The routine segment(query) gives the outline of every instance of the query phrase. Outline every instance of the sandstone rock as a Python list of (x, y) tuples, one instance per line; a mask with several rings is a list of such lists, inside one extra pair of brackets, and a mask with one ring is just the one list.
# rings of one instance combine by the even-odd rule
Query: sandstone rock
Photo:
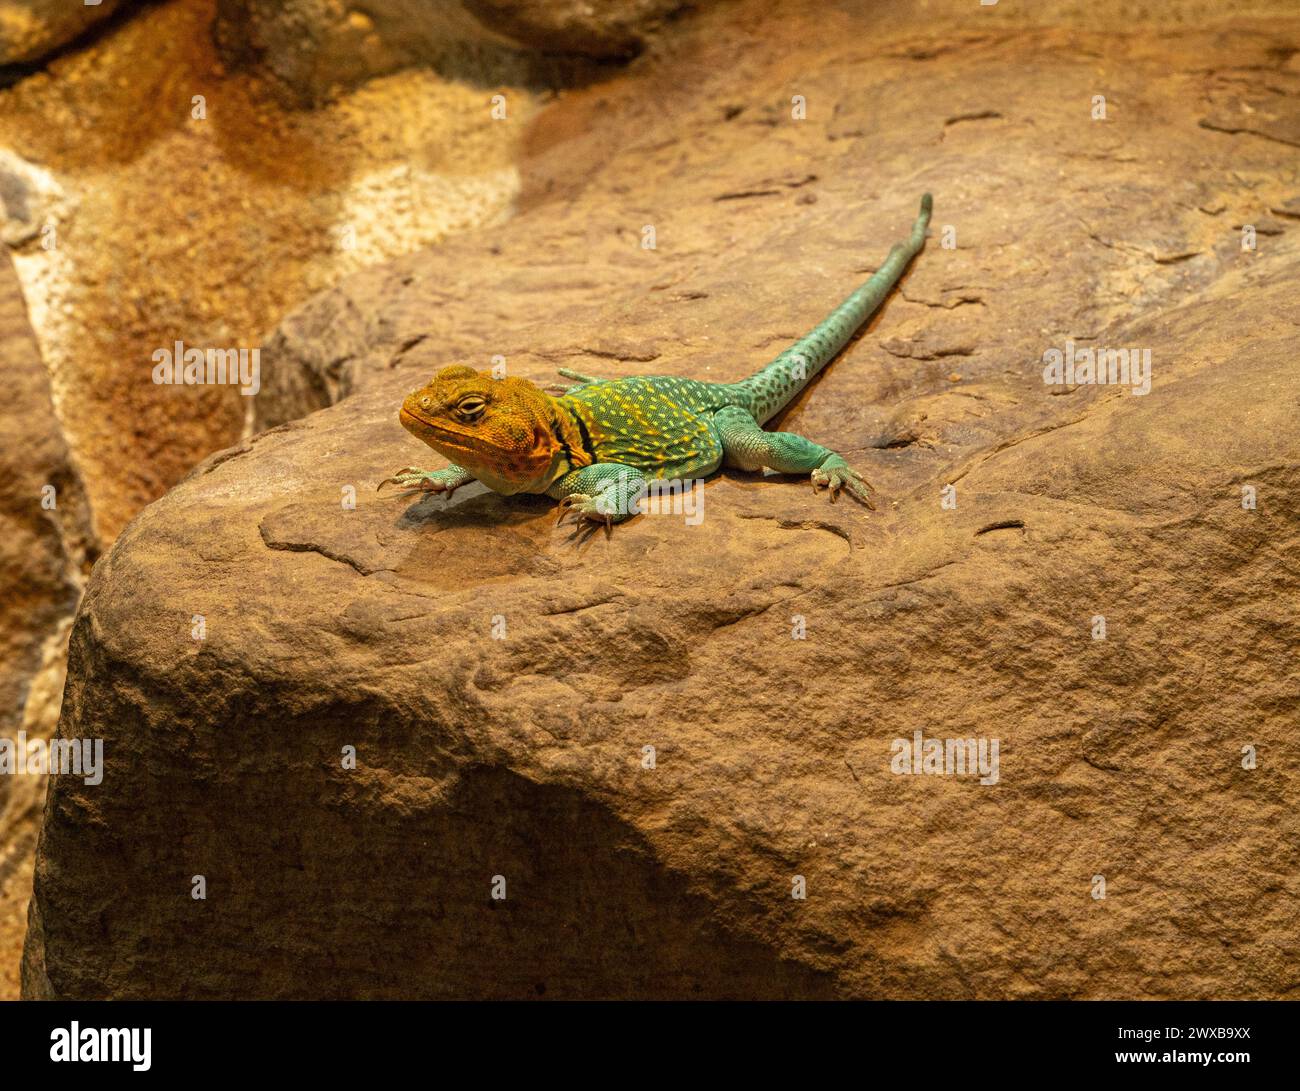
[[(1157, 34), (1136, 18), (1123, 31), (994, 10), (936, 31), (923, 5), (818, 12), (756, 4), (702, 13), (615, 83), (564, 96), (535, 122), (522, 211), (512, 222), (358, 274), (285, 321), (269, 346), (263, 420), (284, 423), (212, 458), (131, 524), (95, 570), (75, 626), (60, 734), (105, 738), (108, 775), (98, 788), (60, 777), (47, 806), (24, 969), (25, 994), (44, 997), (425, 996), (1290, 997), (1299, 942), (1295, 733), (1300, 460), (1296, 234), (1289, 221), (1246, 253), (1233, 227), (1295, 196), (1295, 160), (1277, 139), (1207, 129), (1215, 68), (1267, 76), (1300, 42), (1294, 16), (1227, 35), (1224, 23)], [(557, 365), (609, 375), (656, 372), (728, 379), (750, 372), (827, 312), (907, 228), (923, 189), (936, 195), (932, 242), (878, 318), (779, 423), (845, 452), (880, 489), (880, 512), (829, 504), (801, 482), (726, 472), (707, 485), (704, 521), (649, 515), (581, 543), (553, 525), (552, 502), (466, 490), (451, 504), (376, 496), (373, 485), (399, 465), (435, 461), (395, 424), (396, 402), (436, 366), (459, 360), (550, 381)], [(1067, 345), (1152, 351), (1151, 391), (1043, 380), (1043, 353)], [(999, 782), (893, 772), (894, 740), (998, 739)], [(1093, 123), (1086, 94), (1104, 52), (1112, 102), (1143, 100), (1123, 123)]]
[(93, 5), (65, 0), (0, 0), (0, 65), (5, 65), (37, 62), (54, 50), (70, 42), (85, 30), (106, 19), (121, 7), (123, 0), (105, 0)]
[[(7, 253), (0, 254), (0, 356), (6, 381), (6, 395), (0, 413), (0, 739), (13, 740), (21, 730), (30, 738), (49, 738), (57, 720), (62, 679), (63, 646), (82, 583), (81, 564), (88, 550), (89, 524), (79, 480), (71, 464), (50, 400), (48, 379), (27, 320), (23, 297)], [(31, 860), (46, 787), (43, 775), (0, 775), (0, 997), (13, 999), (17, 994), (17, 969), (30, 892)], [(54, 507), (42, 506), (46, 488)]]

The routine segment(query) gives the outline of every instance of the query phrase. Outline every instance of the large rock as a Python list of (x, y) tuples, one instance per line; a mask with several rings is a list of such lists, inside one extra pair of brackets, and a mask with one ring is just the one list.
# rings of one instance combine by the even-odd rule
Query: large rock
[[(48, 377), (29, 324), (24, 300), (7, 251), (0, 247), (0, 359), (6, 379), (6, 396), (0, 406), (0, 739), (17, 740), (21, 731), (30, 739), (49, 738), (57, 722), (67, 633), (83, 582), (82, 565), (91, 554), (88, 510), (79, 477), (73, 466), (51, 403)], [(43, 774), (0, 775), (0, 998), (13, 999), (18, 991), (18, 967), (31, 884), (32, 858), (47, 781)]]
[[(357, 275), (284, 322), (273, 341), (263, 418), (285, 423), (213, 458), (134, 521), (95, 570), (75, 628), (60, 734), (106, 739), (105, 783), (59, 778), (46, 811), (24, 973), (30, 997), (510, 996), (1277, 997), (1291, 994), (1298, 953), (1294, 732), (1299, 460), (1294, 163), (1282, 142), (1199, 126), (1237, 85), (1244, 100), (1287, 78), (1270, 72), (1300, 44), (1295, 17), (1227, 35), (1219, 25), (1158, 35), (1136, 20), (1120, 36), (992, 10), (938, 30), (901, 5), (880, 19), (754, 6), (700, 17), (618, 84), (564, 97), (536, 123), (524, 210), (511, 223)], [(452, 360), (550, 380), (557, 365), (609, 375), (657, 372), (731, 379), (751, 371), (818, 319), (906, 232), (922, 190), (936, 194), (932, 241), (881, 315), (780, 422), (846, 453), (880, 489), (879, 513), (815, 496), (805, 483), (727, 472), (707, 485), (704, 521), (649, 515), (584, 541), (553, 525), (552, 502), (465, 490), (453, 504), (376, 496), (373, 486), (400, 464), (437, 464), (393, 419), (400, 394)], [(1042, 382), (1043, 352), (1066, 344), (1152, 350), (1151, 392)], [(894, 773), (894, 740), (925, 737), (998, 740), (999, 780)], [(1241, 230), (1272, 210), (1277, 223), (1243, 251)], [(1107, 91), (1108, 121), (1090, 120), (1090, 88)]]

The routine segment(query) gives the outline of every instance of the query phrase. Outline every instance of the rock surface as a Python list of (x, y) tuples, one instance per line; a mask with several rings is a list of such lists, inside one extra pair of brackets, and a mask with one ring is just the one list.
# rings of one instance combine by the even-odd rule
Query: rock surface
[[(89, 519), (79, 478), (72, 465), (50, 399), (49, 382), (29, 324), (21, 290), (7, 252), (0, 252), (0, 362), (6, 381), (6, 397), (0, 405), (0, 739), (13, 740), (21, 730), (30, 738), (49, 738), (57, 722), (67, 633), (82, 585), (82, 566), (89, 552)], [(12, 999), (18, 992), (18, 968), (31, 885), (32, 859), (46, 785), (44, 775), (0, 775), (0, 998)]]
[[(133, 521), (94, 572), (73, 635), (61, 735), (104, 738), (108, 774), (99, 788), (59, 777), (46, 810), (24, 969), (25, 994), (39, 997), (416, 996), (1295, 997), (1300, 933), (1295, 725), (1300, 462), (1297, 298), (1297, 157), (1282, 130), (1204, 124), (1266, 97), (1295, 95), (1300, 19), (1176, 3), (1115, 22), (1112, 4), (978, 7), (937, 28), (931, 4), (847, 5), (829, 13), (758, 2), (702, 12), (615, 82), (563, 96), (534, 122), (520, 216), (357, 275), (288, 318), (273, 337), (259, 414), (285, 423), (215, 457)], [(554, 525), (551, 502), (465, 490), (453, 504), (375, 496), (374, 484), (401, 464), (435, 462), (396, 425), (397, 400), (435, 367), (458, 360), (550, 381), (558, 365), (610, 375), (656, 372), (731, 379), (753, 370), (826, 313), (906, 231), (922, 190), (936, 195), (931, 243), (877, 319), (779, 422), (844, 452), (879, 488), (880, 512), (825, 501), (802, 482), (727, 472), (707, 484), (704, 521), (649, 515), (581, 543)], [(1151, 392), (1043, 383), (1043, 352), (1066, 344), (1151, 350)], [(891, 773), (892, 743), (915, 733), (999, 740), (1000, 781)], [(1240, 228), (1269, 216), (1278, 228), (1244, 251)]]

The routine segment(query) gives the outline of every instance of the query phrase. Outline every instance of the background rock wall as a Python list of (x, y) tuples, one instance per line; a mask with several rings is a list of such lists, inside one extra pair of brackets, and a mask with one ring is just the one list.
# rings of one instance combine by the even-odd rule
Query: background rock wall
[[(147, 8), (83, 50), (68, 54), (0, 93), (0, 143), (51, 174), (65, 193), (62, 214), (44, 216), (56, 228), (52, 246), (34, 237), (14, 255), (52, 381), (55, 406), (86, 481), (98, 536), (108, 544), (131, 517), (213, 450), (240, 441), (249, 404), (233, 387), (167, 387), (152, 383), (153, 353), (172, 346), (254, 348), (283, 313), (349, 271), (507, 214), (518, 187), (513, 148), (535, 95), (514, 81), (505, 55), (459, 79), (422, 69), (390, 75), (308, 113), (283, 107), (253, 73), (227, 74), (212, 42), (213, 0), (180, 0)], [(509, 95), (509, 117), (484, 126), (493, 92)]]
[[(0, 357), (7, 386), (0, 412), (0, 621), (0, 737), (13, 740), (21, 730), (31, 738), (50, 738), (58, 718), (68, 632), (85, 574), (94, 556), (85, 497), (53, 411), (47, 377), (28, 321), (21, 290), (7, 254), (0, 254)], [(16, 996), (20, 955), (31, 885), (32, 860), (46, 785), (45, 776), (0, 776), (0, 996)]]

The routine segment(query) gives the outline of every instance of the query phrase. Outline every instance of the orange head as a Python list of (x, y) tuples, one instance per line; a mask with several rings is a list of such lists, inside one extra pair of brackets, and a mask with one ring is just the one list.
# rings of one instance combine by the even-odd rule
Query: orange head
[(567, 468), (556, 401), (526, 379), (512, 378), (497, 379), (462, 364), (442, 368), (426, 385), (406, 396), (399, 414), (400, 423), (410, 432), (453, 463), (463, 467), (498, 493), (541, 492)]

